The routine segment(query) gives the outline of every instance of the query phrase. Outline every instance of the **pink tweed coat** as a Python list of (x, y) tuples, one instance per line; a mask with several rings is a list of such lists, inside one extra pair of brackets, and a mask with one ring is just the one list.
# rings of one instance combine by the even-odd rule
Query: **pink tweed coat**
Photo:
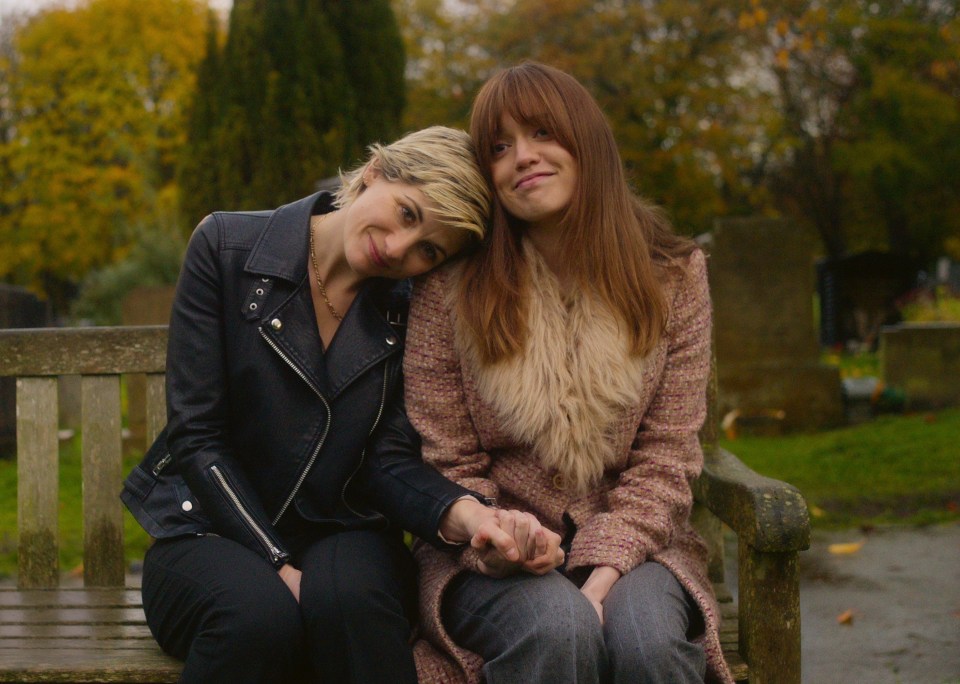
[[(498, 500), (499, 506), (529, 511), (563, 538), (574, 529), (567, 570), (608, 564), (624, 574), (647, 560), (656, 560), (672, 572), (700, 606), (707, 629), (700, 639), (708, 658), (707, 682), (733, 683), (718, 642), (719, 612), (706, 569), (706, 547), (689, 523), (692, 500), (690, 481), (700, 473), (703, 458), (697, 435), (705, 416), (705, 389), (709, 371), (711, 312), (704, 255), (697, 250), (667, 285), (669, 320), (659, 345), (644, 360), (629, 356), (613, 317), (586, 293), (564, 294), (533, 249), (526, 250), (531, 275), (530, 316), (532, 334), (523, 357), (492, 368), (482, 366), (469, 336), (459, 323), (453, 302), (459, 271), (455, 263), (417, 282), (411, 309), (404, 362), (407, 412), (423, 439), (423, 458), (451, 479)], [(415, 550), (420, 570), (421, 635), (414, 648), (421, 683), (480, 682), (481, 658), (455, 644), (440, 623), (440, 605), (444, 589), (457, 573), (476, 570), (477, 555), (469, 547), (451, 554), (420, 543)], [(603, 472), (599, 484), (583, 492), (562, 475), (570, 453)]]

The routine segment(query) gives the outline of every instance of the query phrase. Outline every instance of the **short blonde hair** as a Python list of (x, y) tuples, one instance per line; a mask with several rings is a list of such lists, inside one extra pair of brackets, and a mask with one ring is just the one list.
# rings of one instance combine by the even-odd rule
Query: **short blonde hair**
[(373, 144), (368, 147), (370, 155), (366, 163), (348, 172), (341, 172), (341, 185), (335, 195), (335, 203), (338, 208), (351, 203), (364, 189), (363, 172), (371, 165), (378, 169), (388, 181), (405, 183), (418, 187), (435, 206), (438, 217), (448, 227), (464, 229), (482, 240), (485, 234), (491, 205), (491, 192), (479, 168), (471, 139), (465, 131), (442, 126), (433, 126), (408, 134), (389, 145)]

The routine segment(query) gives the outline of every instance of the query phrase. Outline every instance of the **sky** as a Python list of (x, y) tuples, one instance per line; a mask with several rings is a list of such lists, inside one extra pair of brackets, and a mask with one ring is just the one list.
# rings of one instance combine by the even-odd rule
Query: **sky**
[[(0, 0), (0, 16), (13, 12), (27, 11), (28, 12), (37, 10), (49, 5), (63, 5), (70, 6), (76, 4), (77, 0)], [(211, 7), (222, 10), (228, 10), (232, 5), (232, 0), (206, 0)]]

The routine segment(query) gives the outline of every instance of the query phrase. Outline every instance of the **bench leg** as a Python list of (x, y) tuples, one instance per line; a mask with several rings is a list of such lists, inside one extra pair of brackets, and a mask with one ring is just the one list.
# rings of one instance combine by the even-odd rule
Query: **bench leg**
[(798, 556), (797, 552), (779, 553), (760, 553), (741, 541), (739, 545), (739, 623), (740, 653), (749, 665), (749, 680), (751, 684), (801, 684), (801, 654)]

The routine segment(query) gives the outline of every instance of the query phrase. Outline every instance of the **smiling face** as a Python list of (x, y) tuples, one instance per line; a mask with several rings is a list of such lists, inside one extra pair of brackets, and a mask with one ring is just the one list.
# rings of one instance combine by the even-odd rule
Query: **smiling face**
[(556, 226), (573, 199), (578, 180), (578, 168), (575, 158), (555, 138), (548, 129), (534, 124), (517, 122), (510, 114), (502, 114), (491, 152), (491, 175), (497, 196), (509, 214), (528, 224), (528, 228), (552, 228)]
[(388, 181), (371, 165), (364, 172), (364, 188), (345, 209), (344, 244), (346, 259), (352, 270), (362, 278), (377, 277), (400, 279), (417, 276), (437, 266), (460, 251), (468, 243), (468, 233), (464, 230), (449, 227), (440, 221), (433, 204), (418, 187), (404, 183)]

